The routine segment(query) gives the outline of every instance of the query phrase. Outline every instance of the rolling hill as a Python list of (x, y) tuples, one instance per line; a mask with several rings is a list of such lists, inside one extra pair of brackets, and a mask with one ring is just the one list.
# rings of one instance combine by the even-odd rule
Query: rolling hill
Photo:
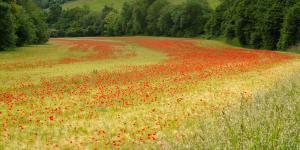
[[(74, 0), (76, 1), (71, 1), (64, 4), (63, 8), (66, 9), (74, 8), (77, 7), (81, 7), (86, 5), (87, 6), (93, 10), (96, 11), (100, 11), (104, 5), (110, 5), (118, 9), (119, 9), (123, 6), (121, 5), (127, 0)], [(219, 5), (220, 1), (221, 0), (208, 0), (209, 3), (212, 8), (216, 8)], [(186, 1), (184, 0), (169, 0), (170, 2), (175, 3), (180, 3)]]

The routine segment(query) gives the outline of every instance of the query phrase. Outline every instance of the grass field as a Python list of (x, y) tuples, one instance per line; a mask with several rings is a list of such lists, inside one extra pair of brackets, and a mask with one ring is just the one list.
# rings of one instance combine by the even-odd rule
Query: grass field
[[(121, 9), (123, 4), (126, 0), (78, 0), (74, 1), (71, 1), (64, 4), (63, 7), (64, 9), (68, 9), (77, 7), (88, 6), (91, 10), (96, 11), (101, 11), (101, 10), (105, 5), (112, 6), (117, 9)], [(220, 3), (220, 1), (218, 0), (208, 0), (208, 2), (212, 8), (216, 8)], [(186, 0), (170, 0), (170, 2), (176, 4), (184, 2)]]
[(300, 58), (298, 54), (286, 53), (264, 50), (257, 50), (234, 47), (217, 41), (200, 39), (151, 37), (93, 37), (89, 38), (61, 38), (51, 39), (47, 45), (31, 46), (0, 53), (0, 149), (155, 149), (299, 149), (299, 138), (300, 66)]
[(101, 11), (101, 10), (105, 5), (112, 6), (117, 9), (119, 9), (121, 8), (123, 4), (126, 0), (75, 0), (77, 1), (72, 1), (65, 4), (64, 4), (63, 8), (66, 9), (74, 8), (77, 7), (81, 7), (85, 5), (89, 7), (91, 10), (96, 11)]

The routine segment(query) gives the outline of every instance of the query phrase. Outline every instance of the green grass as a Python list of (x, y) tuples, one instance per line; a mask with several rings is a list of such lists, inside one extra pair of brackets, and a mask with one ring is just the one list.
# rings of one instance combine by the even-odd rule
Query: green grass
[[(94, 71), (112, 71), (121, 70), (122, 67), (127, 66), (135, 66), (159, 63), (167, 58), (166, 55), (137, 45), (129, 44), (126, 48), (130, 51), (134, 52), (136, 56), (128, 58), (112, 59), (107, 59), (96, 61), (89, 61), (67, 64), (59, 64), (54, 66), (48, 67), (40, 67), (28, 69), (27, 68), (13, 69), (2, 69), (0, 72), (0, 84), (3, 85), (0, 89), (4, 89), (12, 86), (14, 82), (13, 80), (4, 80), (7, 79), (20, 79), (26, 77), (28, 81), (31, 81), (35, 83), (39, 82), (41, 78), (46, 77), (68, 76), (72, 76), (84, 73), (90, 73)], [(79, 57), (87, 53), (82, 52), (72, 52), (68, 51), (69, 46), (59, 45), (50, 44), (48, 45), (35, 46), (25, 47), (19, 48), (13, 51), (1, 52), (0, 59), (3, 64), (11, 62), (24, 63), (36, 62), (38, 60), (45, 61), (47, 60), (58, 59), (66, 57)]]
[(221, 3), (221, 1), (219, 0), (207, 0), (209, 4), (211, 7), (211, 8), (216, 9), (216, 7), (220, 5)]
[(1, 51), (0, 54), (0, 60), (1, 60), (0, 64), (17, 62), (20, 63), (30, 63), (30, 62), (39, 60), (44, 61), (55, 59), (58, 59), (66, 57), (79, 57), (85, 55), (85, 53), (83, 52), (78, 51), (70, 53), (69, 51), (68, 51), (70, 47), (68, 46), (51, 43), (49, 43), (45, 45), (33, 45), (14, 49), (10, 49), (6, 51)]
[(238, 39), (237, 38), (231, 39), (231, 40), (224, 37), (217, 37), (219, 38), (214, 39), (223, 43), (226, 43), (232, 46), (239, 47), (243, 47), (240, 43)]
[(272, 87), (265, 90), (260, 90), (249, 97), (241, 94), (240, 102), (230, 107), (226, 107), (217, 111), (201, 110), (203, 112), (202, 117), (195, 120), (186, 121), (185, 125), (177, 129), (175, 133), (186, 133), (181, 137), (184, 142), (180, 143), (175, 142), (174, 137), (169, 137), (170, 141), (166, 141), (165, 148), (168, 149), (272, 149), (276, 150), (287, 149), (295, 150), (300, 148), (300, 83), (300, 71), (298, 71), (289, 75), (274, 83)]
[[(219, 4), (220, 6), (221, 1), (220, 3), (220, 0), (207, 0), (208, 3), (212, 9), (215, 9)], [(185, 0), (169, 0), (170, 2), (174, 4), (178, 4), (187, 1)]]
[(300, 43), (296, 44), (298, 45), (293, 46), (288, 49), (287, 48), (287, 52), (297, 53), (300, 54)]
[(101, 11), (102, 8), (106, 5), (112, 6), (113, 7), (117, 9), (119, 9), (121, 8), (123, 4), (126, 0), (75, 0), (77, 1), (72, 1), (65, 4), (63, 6), (64, 9), (68, 9), (77, 7), (81, 7), (85, 5), (89, 7), (91, 10), (96, 11)]
[[(121, 9), (123, 4), (126, 0), (77, 0), (75, 1), (71, 1), (64, 4), (63, 7), (64, 9), (68, 9), (78, 7), (88, 6), (91, 10), (95, 11), (99, 11), (106, 5), (112, 6), (117, 9)], [(214, 9), (220, 4), (220, 0), (208, 0), (209, 5)], [(171, 3), (178, 4), (183, 2), (187, 0), (169, 0)]]
[(212, 40), (203, 39), (199, 40), (199, 46), (208, 47), (217, 49), (224, 48), (229, 48), (234, 46), (229, 44), (229, 43), (227, 44), (226, 42), (219, 40), (220, 41)]

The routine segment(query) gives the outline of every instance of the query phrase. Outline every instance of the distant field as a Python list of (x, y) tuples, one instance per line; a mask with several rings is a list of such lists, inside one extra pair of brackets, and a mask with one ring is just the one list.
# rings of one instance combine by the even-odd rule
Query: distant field
[[(96, 11), (100, 11), (103, 7), (105, 5), (113, 6), (114, 8), (119, 9), (123, 6), (121, 5), (127, 0), (75, 0), (77, 1), (72, 1), (65, 4), (64, 4), (63, 8), (66, 9), (78, 7), (81, 7), (85, 5), (92, 9), (92, 10)], [(208, 0), (208, 1), (212, 8), (216, 8), (220, 3), (220, 1), (218, 0)], [(176, 4), (177, 3), (185, 2), (184, 1), (186, 0), (171, 0), (169, 1)]]
[(121, 8), (123, 4), (126, 0), (75, 0), (77, 1), (72, 1), (65, 4), (64, 4), (63, 8), (66, 9), (78, 7), (83, 7), (84, 5), (88, 6), (91, 10), (97, 11), (101, 11), (102, 8), (106, 5), (113, 6), (115, 8), (119, 9)]
[(0, 149), (150, 149), (249, 149), (253, 148), (262, 149), (297, 149), (299, 145), (299, 105), (300, 85), (299, 81), (300, 71), (300, 57), (296, 54), (264, 50), (257, 50), (234, 47), (217, 41), (200, 39), (151, 37), (94, 37), (89, 38), (52, 38), (47, 45), (31, 46), (19, 48), (10, 51), (0, 52)]

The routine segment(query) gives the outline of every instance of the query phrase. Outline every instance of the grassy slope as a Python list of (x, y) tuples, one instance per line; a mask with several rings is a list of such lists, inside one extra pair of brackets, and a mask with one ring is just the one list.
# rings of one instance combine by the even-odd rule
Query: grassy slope
[[(95, 11), (100, 11), (103, 7), (105, 5), (109, 5), (115, 7), (115, 8), (119, 9), (123, 6), (121, 5), (127, 0), (75, 0), (77, 1), (72, 1), (65, 4), (63, 5), (64, 9), (67, 9), (76, 7), (80, 7), (86, 5), (90, 8)], [(209, 3), (212, 8), (216, 8), (219, 5), (220, 1), (218, 0), (208, 0)], [(171, 0), (169, 1), (176, 4), (177, 3), (185, 2), (184, 1), (186, 0)]]
[[(232, 79), (227, 79), (227, 83), (234, 83), (234, 85), (220, 85), (227, 87), (234, 86), (241, 91), (248, 90), (255, 87), (262, 90), (256, 90), (251, 97), (246, 93), (241, 92), (240, 97), (231, 96), (232, 99), (241, 101), (234, 106), (215, 111), (203, 110), (202, 119), (191, 120), (180, 127), (172, 134), (170, 131), (166, 142), (165, 148), (172, 149), (258, 149), (300, 149), (299, 136), (300, 129), (299, 125), (300, 117), (299, 111), (300, 101), (299, 97), (300, 93), (300, 70), (292, 67), (286, 66), (291, 69), (284, 68), (284, 66), (279, 66), (263, 71), (245, 73), (237, 75)], [(185, 142), (179, 143), (174, 138), (179, 133), (185, 133), (180, 138)], [(287, 69), (289, 73), (280, 73), (282, 69)], [(268, 84), (270, 87), (263, 87)], [(256, 76), (260, 73), (260, 77)], [(243, 80), (247, 77), (247, 81)], [(249, 86), (247, 88), (243, 86)]]
[(78, 7), (82, 7), (82, 6), (86, 5), (90, 8), (95, 11), (100, 11), (103, 7), (105, 5), (109, 5), (114, 7), (115, 8), (119, 9), (123, 6), (121, 5), (127, 0), (75, 0), (77, 1), (72, 1), (65, 4), (64, 4), (63, 8), (66, 9)]

